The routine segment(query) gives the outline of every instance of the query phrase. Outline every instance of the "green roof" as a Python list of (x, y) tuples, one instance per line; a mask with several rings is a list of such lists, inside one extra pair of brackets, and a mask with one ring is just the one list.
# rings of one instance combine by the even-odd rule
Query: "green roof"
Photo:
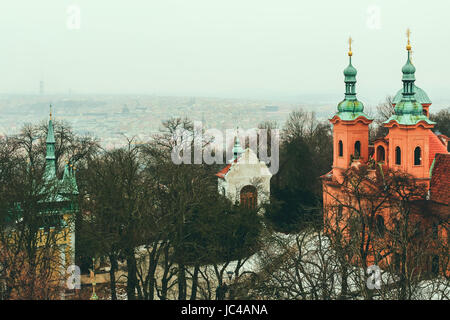
[(363, 112), (364, 108), (363, 103), (357, 100), (351, 100), (345, 99), (339, 103), (337, 108), (339, 113), (343, 113), (345, 112), (352, 113)]
[(69, 165), (66, 165), (65, 168), (62, 181), (61, 182), (61, 189), (60, 193), (67, 194), (71, 194), (73, 195), (78, 194), (78, 189), (75, 176), (75, 172), (74, 169), (69, 168)]
[(428, 117), (422, 114), (418, 115), (419, 114), (406, 114), (398, 115), (394, 114), (386, 121), (382, 123), (386, 124), (394, 120), (400, 124), (405, 125), (414, 125), (421, 121), (425, 121), (428, 124), (435, 124), (435, 122), (431, 121)]
[(50, 118), (48, 127), (48, 131), (47, 136), (46, 143), (55, 143), (54, 131), (52, 121), (52, 119)]
[(351, 63), (351, 58), (350, 56), (350, 61), (348, 66), (344, 70), (344, 76), (347, 78), (344, 80), (348, 81), (352, 81), (356, 82), (356, 78), (357, 72), (356, 67), (355, 69)]
[(356, 90), (355, 90), (357, 70), (352, 64), (351, 57), (351, 52), (349, 52), (349, 64), (344, 70), (344, 80), (346, 88), (344, 100), (339, 103), (337, 107), (338, 111), (335, 115), (344, 121), (352, 121), (360, 117), (363, 117), (367, 119), (371, 120), (364, 112), (364, 107), (363, 103), (357, 100), (356, 95)]
[(410, 51), (408, 51), (408, 58), (406, 64), (402, 67), (402, 71), (403, 75), (402, 80), (414, 81), (415, 79), (415, 73), (416, 69), (412, 63), (410, 59)]
[[(425, 91), (414, 84), (413, 87), (414, 97), (416, 101), (422, 104), (430, 104), (432, 103)], [(394, 105), (395, 104), (399, 103), (402, 99), (402, 95), (403, 89), (400, 89), (396, 94), (393, 100)]]
[[(421, 121), (423, 121), (431, 125), (436, 124), (423, 114), (423, 108), (421, 102), (416, 100), (416, 98), (425, 98), (419, 94), (419, 88), (415, 86), (415, 68), (412, 63), (410, 57), (410, 49), (408, 49), (407, 63), (402, 68), (403, 77), (402, 75), (403, 88), (401, 92), (401, 98), (397, 95), (394, 99), (395, 106), (394, 111), (396, 113), (383, 123), (387, 124), (392, 121), (396, 121), (398, 124), (405, 125), (414, 125)], [(422, 90), (423, 93), (429, 101), (429, 99)]]
[(45, 178), (48, 182), (49, 181), (56, 179), (56, 165), (55, 148), (55, 144), (54, 131), (52, 122), (51, 117), (48, 125), (48, 129), (46, 141), (46, 158), (45, 173)]
[(73, 195), (78, 194), (78, 190), (74, 171), (66, 165), (62, 180), (58, 180), (56, 173), (55, 141), (53, 124), (50, 116), (46, 141), (46, 161), (44, 175), (45, 183), (43, 192), (53, 189), (50, 193), (55, 195), (48, 202), (58, 202), (71, 200), (67, 197), (68, 193)]
[(339, 112), (334, 115), (340, 118), (340, 120), (345, 121), (351, 121), (355, 120), (360, 117), (363, 117), (369, 120), (373, 120), (373, 119), (368, 117), (364, 112), (353, 112), (355, 113), (349, 112)]

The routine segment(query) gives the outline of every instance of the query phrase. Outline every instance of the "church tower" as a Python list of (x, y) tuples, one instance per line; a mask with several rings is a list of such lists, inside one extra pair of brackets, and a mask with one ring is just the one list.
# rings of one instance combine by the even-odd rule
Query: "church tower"
[(413, 175), (419, 179), (429, 179), (431, 162), (429, 158), (431, 157), (429, 145), (430, 138), (435, 135), (429, 130), (433, 128), (435, 123), (428, 118), (428, 108), (429, 104), (425, 103), (427, 106), (424, 113), (423, 104), (417, 101), (417, 88), (415, 85), (415, 73), (416, 69), (411, 60), (411, 55), (410, 32), (408, 28), (407, 35), (408, 39), (406, 48), (407, 52), (407, 60), (402, 69), (402, 77), (403, 87), (401, 100), (395, 104), (394, 113), (388, 120), (384, 122), (384, 126), (390, 129), (386, 139), (389, 143), (388, 154), (388, 166), (395, 170), (400, 170)]
[(344, 71), (346, 92), (344, 100), (339, 103), (337, 108), (338, 112), (329, 120), (333, 125), (333, 143), (334, 147), (333, 158), (333, 171), (341, 172), (348, 168), (353, 160), (367, 161), (369, 157), (369, 150), (368, 146), (369, 142), (369, 125), (373, 120), (364, 113), (364, 106), (356, 97), (356, 91), (355, 87), (357, 71), (352, 64), (352, 52), (351, 48), (352, 40), (353, 39), (349, 38), (349, 49), (348, 53), (349, 59), (349, 64)]
[(48, 124), (48, 128), (46, 140), (46, 159), (44, 172), (45, 190), (43, 190), (47, 195), (44, 206), (44, 212), (50, 213), (59, 218), (60, 227), (58, 229), (60, 233), (57, 238), (57, 243), (61, 249), (60, 252), (60, 264), (65, 268), (69, 265), (75, 263), (75, 222), (74, 215), (78, 208), (75, 198), (78, 194), (78, 189), (75, 174), (75, 167), (67, 161), (64, 171), (62, 179), (57, 178), (57, 167), (55, 151), (55, 146), (56, 142), (55, 138), (52, 114), (52, 108), (50, 105), (50, 115)]

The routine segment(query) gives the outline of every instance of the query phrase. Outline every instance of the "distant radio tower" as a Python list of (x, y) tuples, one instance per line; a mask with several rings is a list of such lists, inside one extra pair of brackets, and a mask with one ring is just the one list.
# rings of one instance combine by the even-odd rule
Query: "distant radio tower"
[(44, 93), (44, 82), (42, 79), (40, 82), (40, 91), (39, 91), (42, 96)]

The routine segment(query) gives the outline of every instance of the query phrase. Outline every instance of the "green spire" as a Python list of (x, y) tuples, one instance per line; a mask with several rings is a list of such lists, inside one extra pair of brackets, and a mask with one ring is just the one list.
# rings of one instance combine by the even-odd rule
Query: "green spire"
[(51, 113), (48, 127), (48, 130), (46, 142), (48, 144), (53, 144), (55, 143), (54, 132), (53, 125), (51, 117)]
[(405, 81), (415, 81), (415, 73), (416, 69), (414, 65), (412, 64), (410, 55), (411, 53), (409, 49), (408, 51), (407, 61), (406, 64), (403, 66), (402, 71), (403, 75), (402, 80)]
[(74, 194), (72, 195), (78, 194), (78, 189), (75, 176), (75, 167), (67, 161), (67, 163), (65, 166), (62, 182), (62, 193), (69, 194)]
[(239, 137), (239, 128), (237, 128), (237, 132), (235, 138), (234, 146), (232, 150), (233, 152), (233, 160), (236, 160), (244, 151), (241, 146), (240, 144)]
[(356, 95), (355, 88), (357, 71), (353, 66), (351, 62), (352, 57), (350, 55), (349, 58), (349, 65), (345, 68), (343, 73), (345, 77), (344, 81), (346, 86), (345, 99), (353, 101), (356, 100)]
[(394, 110), (395, 114), (391, 116), (388, 120), (384, 122), (386, 124), (394, 120), (399, 124), (406, 125), (415, 125), (420, 121), (424, 121), (431, 125), (435, 124), (423, 114), (422, 104), (416, 101), (415, 90), (415, 73), (416, 69), (411, 60), (411, 46), (409, 37), (411, 32), (407, 29), (408, 43), (406, 47), (407, 51), (407, 60), (402, 69), (402, 76), (403, 88), (401, 101), (396, 104)]
[(51, 104), (50, 107), (50, 116), (46, 141), (46, 162), (45, 173), (46, 179), (56, 178), (56, 167), (55, 146), (55, 142), (53, 125), (52, 121)]
[(348, 53), (349, 59), (349, 64), (344, 70), (344, 79), (346, 91), (344, 100), (339, 103), (337, 108), (338, 110), (337, 116), (342, 120), (346, 121), (350, 121), (354, 120), (359, 117), (362, 116), (368, 119), (367, 115), (363, 112), (364, 108), (363, 104), (357, 100), (355, 87), (357, 81), (356, 80), (357, 70), (352, 64), (352, 51), (351, 49), (352, 39), (350, 36), (349, 41), (349, 49)]

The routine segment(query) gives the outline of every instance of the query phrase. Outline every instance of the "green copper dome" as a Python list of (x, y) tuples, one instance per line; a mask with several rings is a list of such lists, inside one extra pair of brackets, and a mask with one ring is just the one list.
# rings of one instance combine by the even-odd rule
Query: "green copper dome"
[[(414, 84), (413, 89), (415, 100), (421, 104), (431, 104), (432, 102), (424, 90), (420, 88)], [(403, 95), (402, 96), (403, 90), (404, 89), (400, 89), (396, 94), (393, 100), (394, 105), (395, 104), (399, 103), (402, 99)]]
[(410, 59), (410, 51), (408, 51), (408, 58), (406, 63), (403, 67), (402, 69), (403, 77), (402, 79), (405, 80), (415, 80), (415, 73), (416, 69), (412, 63)]
[(394, 98), (395, 107), (394, 110), (395, 114), (391, 116), (388, 120), (384, 122), (386, 124), (392, 121), (396, 121), (398, 124), (407, 125), (414, 125), (421, 121), (423, 121), (430, 125), (435, 124), (423, 114), (422, 104), (416, 100), (416, 88), (414, 84), (415, 80), (415, 68), (412, 64), (410, 58), (410, 44), (407, 48), (408, 52), (407, 63), (402, 67), (402, 73), (403, 89), (401, 95), (401, 100), (397, 103)]
[(341, 112), (352, 112), (350, 113), (362, 112), (364, 109), (363, 103), (355, 99), (356, 100), (349, 100), (345, 99), (339, 103), (338, 106), (338, 111)]
[[(356, 77), (357, 74), (357, 70), (355, 69), (351, 63), (351, 57), (350, 59), (350, 63), (348, 67), (344, 69), (344, 76), (347, 78), (347, 77), (351, 78), (352, 77)], [(352, 80), (354, 79), (348, 79), (348, 80)], [(354, 80), (356, 82), (356, 78)]]
[(344, 100), (339, 103), (337, 107), (338, 111), (335, 115), (344, 121), (352, 121), (360, 117), (365, 117), (366, 119), (370, 119), (364, 112), (364, 107), (363, 103), (359, 101), (356, 97), (356, 93), (355, 89), (356, 81), (357, 70), (352, 64), (352, 54), (349, 50), (349, 64), (344, 70), (344, 80), (346, 88), (345, 96)]

